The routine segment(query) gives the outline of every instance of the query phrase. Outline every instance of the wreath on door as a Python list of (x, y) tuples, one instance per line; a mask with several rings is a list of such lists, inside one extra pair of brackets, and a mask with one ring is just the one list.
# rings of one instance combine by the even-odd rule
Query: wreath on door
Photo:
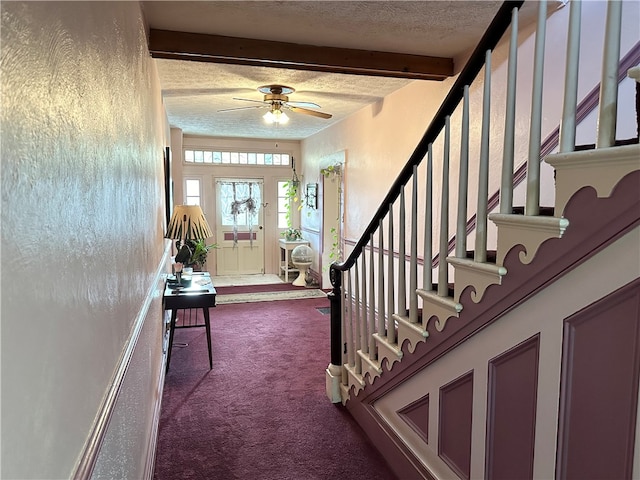
[(253, 184), (249, 183), (249, 194), (248, 198), (241, 200), (237, 200), (236, 184), (233, 183), (233, 200), (230, 206), (231, 214), (233, 218), (234, 247), (237, 246), (238, 238), (238, 215), (246, 212), (248, 222), (250, 238), (250, 246), (253, 247), (253, 217), (257, 211), (257, 206), (255, 201), (252, 196), (252, 190)]

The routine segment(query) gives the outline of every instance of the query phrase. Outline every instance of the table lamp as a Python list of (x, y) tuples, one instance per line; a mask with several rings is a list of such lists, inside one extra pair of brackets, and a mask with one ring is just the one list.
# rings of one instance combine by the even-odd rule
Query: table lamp
[(176, 263), (186, 263), (190, 258), (192, 253), (188, 245), (188, 240), (201, 240), (214, 236), (201, 208), (199, 205), (179, 205), (174, 207), (165, 238), (176, 240), (176, 247), (178, 250), (176, 257)]

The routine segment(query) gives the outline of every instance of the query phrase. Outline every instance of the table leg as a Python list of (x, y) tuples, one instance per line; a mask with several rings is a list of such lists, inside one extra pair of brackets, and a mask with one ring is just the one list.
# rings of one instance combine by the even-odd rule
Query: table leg
[(203, 309), (205, 323), (206, 333), (208, 348), (209, 357), (210, 371), (212, 368), (212, 355), (211, 338), (210, 321), (209, 308), (207, 307)]
[(285, 283), (288, 283), (289, 266), (288, 255), (289, 250), (286, 247), (285, 249), (285, 259), (284, 263), (285, 269)]
[(171, 315), (170, 332), (168, 350), (167, 355), (167, 359), (166, 370), (168, 373), (170, 363), (173, 341), (177, 314), (177, 310), (173, 308)]

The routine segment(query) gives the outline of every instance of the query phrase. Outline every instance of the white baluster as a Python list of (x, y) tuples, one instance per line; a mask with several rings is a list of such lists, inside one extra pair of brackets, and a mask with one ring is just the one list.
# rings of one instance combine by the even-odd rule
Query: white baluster
[(349, 302), (348, 299), (347, 285), (346, 280), (350, 275), (350, 271), (341, 272), (342, 278), (341, 285), (343, 285), (344, 292), (341, 312), (342, 338), (342, 342), (344, 346), (342, 356), (342, 376), (341, 380), (343, 385), (348, 385), (348, 374), (347, 369), (343, 367), (349, 365), (348, 354), (348, 345), (349, 347), (347, 332), (347, 322), (348, 318), (347, 311)]
[[(384, 275), (384, 245), (383, 220), (380, 218), (378, 231), (379, 235), (378, 244), (379, 242), (378, 261), (378, 332), (380, 336), (384, 336), (386, 333), (385, 318), (385, 298), (386, 300), (384, 285), (385, 276)], [(391, 278), (387, 281), (391, 284)]]
[(476, 221), (476, 230), (474, 260), (481, 263), (486, 262), (487, 252), (487, 217), (489, 154), (490, 113), (491, 91), (491, 52), (489, 49), (485, 54), (485, 70), (483, 100), (483, 106), (480, 156)]
[(603, 57), (599, 104), (598, 130), (596, 148), (612, 147), (615, 143), (617, 112), (618, 80), (617, 75), (620, 51), (620, 38), (622, 11), (622, 1), (608, 1), (607, 6), (607, 16)]
[(536, 35), (534, 61), (533, 83), (531, 117), (527, 171), (527, 187), (525, 211), (526, 215), (535, 216), (539, 214), (540, 185), (540, 160), (542, 113), (542, 99), (545, 43), (547, 1), (541, 0), (539, 4)]
[(409, 321), (415, 324), (418, 320), (418, 307), (416, 289), (417, 291), (417, 224), (418, 196), (417, 192), (418, 186), (418, 180), (417, 176), (418, 166), (413, 166), (412, 187), (411, 228), (410, 237), (411, 235), (410, 251), (409, 296)]
[(444, 151), (441, 194), (441, 220), (440, 231), (439, 254), (438, 288), (437, 292), (439, 296), (448, 296), (448, 264), (446, 260), (448, 253), (449, 212), (449, 167), (450, 145), (450, 116), (446, 116), (445, 123)]
[(388, 253), (387, 276), (388, 280), (387, 291), (387, 314), (388, 318), (387, 323), (387, 341), (391, 344), (395, 343), (395, 323), (393, 317), (395, 303), (394, 299), (395, 287), (394, 281), (395, 277), (394, 260), (394, 244), (393, 237), (394, 231), (393, 204), (390, 204), (388, 218)]
[(468, 170), (469, 148), (469, 86), (465, 84), (463, 92), (463, 109), (461, 123), (461, 143), (458, 192), (458, 203), (455, 256), (458, 258), (466, 258), (467, 242), (467, 211), (468, 189)]
[(372, 232), (370, 239), (370, 258), (369, 281), (369, 322), (369, 358), (373, 360), (376, 358), (376, 346), (375, 339), (372, 334), (376, 331), (375, 326), (375, 285), (374, 262), (374, 236)]
[(353, 315), (352, 278), (351, 271), (348, 272), (347, 293), (347, 309), (346, 316), (347, 314), (346, 330), (347, 332), (346, 337), (348, 357), (348, 362), (351, 367), (355, 366), (354, 344), (353, 327)]
[(400, 193), (399, 220), (399, 257), (398, 282), (397, 313), (402, 316), (407, 315), (406, 306), (406, 238), (405, 234), (406, 230), (406, 218), (405, 199), (404, 186), (402, 186)]
[(368, 330), (368, 320), (367, 309), (368, 305), (367, 300), (367, 277), (366, 256), (366, 252), (364, 249), (360, 257), (362, 261), (362, 282), (361, 305), (361, 344), (360, 348), (364, 354), (368, 354), (369, 349), (368, 338), (370, 334)]
[(423, 257), (423, 285), (422, 289), (425, 291), (433, 291), (433, 281), (432, 277), (433, 271), (432, 263), (433, 253), (433, 222), (432, 179), (432, 169), (433, 161), (432, 144), (428, 144), (428, 149), (426, 171), (425, 200), (425, 215), (424, 234)]
[(511, 214), (513, 207), (513, 177), (515, 146), (516, 85), (517, 79), (518, 24), (518, 8), (513, 8), (512, 13), (510, 45), (508, 65), (507, 88), (504, 141), (502, 169), (500, 196), (500, 213), (507, 214)]
[(562, 153), (575, 151), (576, 123), (577, 95), (579, 73), (579, 67), (581, 16), (581, 1), (574, 0), (570, 2), (570, 10), (566, 60), (564, 93), (563, 110), (560, 129), (559, 144), (559, 151)]

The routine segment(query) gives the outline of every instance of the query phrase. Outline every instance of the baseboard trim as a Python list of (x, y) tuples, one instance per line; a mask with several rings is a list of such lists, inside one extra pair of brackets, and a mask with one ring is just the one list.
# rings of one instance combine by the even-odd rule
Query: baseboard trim
[[(161, 373), (158, 379), (156, 394), (156, 400), (153, 411), (153, 422), (147, 450), (147, 456), (144, 471), (144, 480), (153, 480), (157, 447), (157, 442), (159, 426), (163, 392), (166, 370), (166, 351), (163, 345), (163, 351)], [(165, 323), (170, 312), (165, 312)]]
[(361, 405), (361, 408), (351, 408), (348, 402), (346, 407), (363, 430), (370, 439), (375, 439), (375, 445), (377, 449), (394, 472), (402, 479), (429, 480), (436, 480), (437, 478), (397, 436), (393, 430), (380, 416), (372, 405)]

